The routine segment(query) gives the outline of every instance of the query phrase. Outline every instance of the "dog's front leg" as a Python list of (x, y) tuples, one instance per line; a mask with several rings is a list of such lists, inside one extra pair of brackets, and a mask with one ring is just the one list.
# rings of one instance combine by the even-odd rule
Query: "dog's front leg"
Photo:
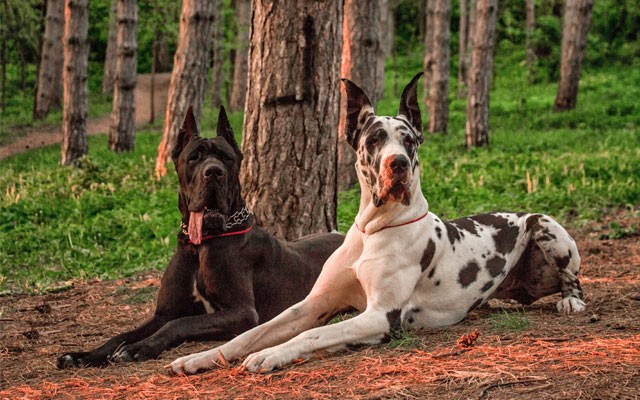
[(349, 307), (364, 309), (364, 295), (352, 270), (344, 265), (351, 265), (357, 258), (357, 252), (352, 251), (354, 246), (349, 248), (343, 245), (329, 258), (324, 267), (310, 294), (302, 301), (284, 311), (273, 319), (246, 332), (227, 343), (219, 347), (206, 351), (179, 358), (170, 364), (171, 370), (176, 373), (194, 373), (198, 371), (214, 368), (218, 362), (234, 361), (253, 352), (282, 343), (303, 331), (327, 322), (330, 317), (336, 313)]
[(401, 310), (408, 300), (420, 275), (420, 266), (399, 266), (397, 256), (381, 257), (374, 260), (360, 263), (358, 277), (367, 296), (367, 308), (362, 314), (346, 321), (309, 330), (281, 345), (258, 352), (247, 357), (243, 364), (249, 370), (255, 372), (266, 372), (312, 356), (314, 352), (323, 350), (334, 351), (342, 349), (349, 345), (378, 344), (401, 326)]

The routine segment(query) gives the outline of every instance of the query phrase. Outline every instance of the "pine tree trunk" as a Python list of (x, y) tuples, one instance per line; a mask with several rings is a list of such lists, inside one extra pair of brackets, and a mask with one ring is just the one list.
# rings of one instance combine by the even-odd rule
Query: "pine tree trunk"
[(9, 14), (7, 0), (2, 0), (2, 16), (0, 16), (0, 37), (0, 110), (4, 112), (6, 109), (6, 66), (7, 62), (6, 53), (6, 44), (8, 40), (7, 23), (6, 19)]
[(447, 129), (448, 113), (448, 90), (450, 66), (450, 32), (451, 0), (430, 0), (435, 2), (434, 7), (433, 32), (432, 57), (432, 70), (431, 85), (429, 95), (429, 131), (433, 133), (437, 132), (446, 133)]
[(64, 100), (62, 128), (62, 151), (61, 164), (66, 165), (73, 165), (88, 151), (86, 126), (87, 120), (87, 75), (89, 44), (88, 39), (88, 0), (65, 0), (65, 26), (63, 42), (64, 61), (63, 66), (63, 96)]
[[(369, 96), (374, 106), (383, 95), (384, 86), (380, 86), (378, 80), (381, 74), (384, 75), (384, 64), (379, 62), (384, 56), (383, 40), (382, 36), (384, 32), (380, 23), (382, 11), (380, 0), (344, 0), (344, 15), (342, 37), (342, 59), (340, 76), (356, 82)], [(342, 190), (352, 188), (357, 182), (357, 176), (355, 170), (356, 157), (354, 151), (346, 141), (345, 132), (346, 92), (341, 88), (341, 113), (339, 123), (338, 174), (338, 187)], [(382, 67), (382, 71), (377, 70)]]
[(114, 85), (114, 80), (117, 56), (117, 0), (111, 0), (110, 19), (104, 67), (103, 83), (102, 90), (103, 94), (109, 94), (113, 93)]
[(557, 94), (554, 106), (554, 111), (558, 111), (569, 110), (575, 108), (577, 100), (579, 82), (582, 66), (582, 62), (591, 20), (593, 0), (567, 0), (564, 11), (563, 24), (561, 68)]
[(39, 72), (38, 81), (35, 98), (36, 102), (33, 115), (34, 119), (43, 119), (53, 107), (60, 107), (62, 95), (63, 38), (64, 28), (64, 0), (47, 0), (47, 6), (45, 28)]
[(135, 119), (135, 104), (134, 93), (136, 84), (137, 52), (136, 32), (137, 18), (137, 0), (118, 0), (117, 11), (117, 57), (114, 81), (114, 89), (113, 108), (111, 116), (111, 124), (109, 134), (109, 148), (113, 151), (132, 151), (134, 147)]
[(532, 42), (532, 37), (534, 32), (535, 26), (535, 0), (526, 0), (526, 37), (525, 46), (526, 56), (526, 60), (528, 71), (528, 78), (530, 83), (535, 82), (536, 78), (536, 57)]
[(158, 151), (155, 170), (158, 177), (163, 176), (166, 172), (165, 164), (170, 156), (178, 131), (183, 122), (187, 110), (191, 105), (198, 121), (200, 120), (205, 93), (209, 52), (211, 47), (211, 40), (213, 29), (213, 13), (214, 5), (212, 0), (184, 0), (180, 20), (180, 29), (178, 45), (174, 58), (174, 64), (169, 89), (164, 123), (163, 136)]
[(244, 109), (247, 84), (247, 66), (248, 45), (250, 24), (251, 12), (251, 4), (250, 0), (237, 0), (237, 10), (238, 32), (237, 39), (237, 48), (235, 52), (233, 75), (233, 83), (230, 100), (230, 112), (236, 112)]
[(495, 37), (495, 31), (497, 14), (498, 0), (477, 0), (477, 18), (474, 35), (471, 62), (471, 67), (469, 71), (469, 82), (465, 132), (466, 144), (468, 148), (479, 146), (489, 146), (489, 95), (491, 83)]
[(221, 88), (222, 90), (223, 67), (222, 48), (224, 29), (224, 23), (223, 19), (224, 15), (224, 0), (214, 0), (214, 23), (212, 43), (212, 79), (211, 84), (212, 98), (212, 107), (216, 109), (219, 108), (222, 103), (222, 97)]
[(468, 0), (460, 0), (459, 23), (459, 37), (458, 60), (458, 97), (463, 98), (466, 96), (467, 88), (467, 71), (468, 67), (466, 54), (467, 54), (469, 38), (469, 7)]
[(152, 46), (152, 55), (150, 83), (150, 88), (149, 99), (150, 109), (149, 124), (153, 124), (155, 121), (155, 78), (157, 66), (158, 47), (159, 43), (158, 39), (159, 33), (157, 30), (154, 33), (154, 40)]
[(241, 174), (244, 195), (258, 222), (269, 231), (283, 238), (292, 239), (309, 233), (328, 231), (336, 228), (337, 135), (339, 95), (339, 78), (341, 47), (342, 0), (328, 0), (311, 2), (291, 0), (268, 2), (257, 0), (254, 4), (249, 46), (249, 74), (242, 146), (244, 157)]
[(426, 12), (425, 35), (425, 53), (423, 65), (423, 70), (424, 74), (423, 81), (423, 93), (425, 97), (425, 103), (428, 108), (428, 97), (430, 92), (433, 66), (434, 61), (433, 56), (434, 28), (435, 10), (435, 0), (427, 0)]

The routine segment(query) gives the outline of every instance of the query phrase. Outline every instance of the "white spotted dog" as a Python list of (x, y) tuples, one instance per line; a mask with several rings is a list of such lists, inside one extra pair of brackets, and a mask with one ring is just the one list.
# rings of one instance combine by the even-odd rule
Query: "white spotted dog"
[[(244, 333), (217, 348), (177, 359), (170, 366), (174, 372), (193, 373), (248, 356), (242, 364), (247, 370), (257, 372), (269, 371), (312, 356), (316, 351), (334, 351), (353, 345), (380, 343), (397, 333), (402, 324), (409, 327), (442, 327), (459, 322), (473, 309), (491, 298), (513, 299), (527, 305), (544, 296), (561, 292), (562, 298), (556, 305), (561, 313), (579, 312), (586, 309), (578, 279), (580, 260), (575, 242), (559, 224), (546, 215), (522, 213), (491, 213), (445, 222), (428, 211), (428, 203), (421, 191), (417, 149), (423, 140), (421, 119), (416, 90), (419, 73), (403, 91), (398, 117), (377, 117), (366, 94), (352, 82), (344, 80), (348, 95), (347, 140), (359, 155), (356, 167), (361, 189), (360, 207), (354, 223), (347, 233), (345, 241), (326, 262), (320, 275), (308, 296), (273, 319)], [(325, 325), (335, 314), (349, 308), (356, 308), (360, 314), (346, 321)]]

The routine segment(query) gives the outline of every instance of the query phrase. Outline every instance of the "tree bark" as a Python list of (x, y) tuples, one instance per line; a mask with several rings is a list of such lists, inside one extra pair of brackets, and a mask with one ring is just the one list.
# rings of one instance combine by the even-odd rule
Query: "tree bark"
[(558, 111), (569, 110), (575, 108), (577, 100), (579, 82), (582, 66), (582, 62), (591, 20), (593, 0), (567, 0), (564, 11), (563, 24), (561, 67), (557, 94), (554, 105), (554, 111)]
[(430, 92), (433, 66), (433, 54), (434, 30), (435, 8), (435, 0), (427, 0), (426, 12), (425, 35), (425, 53), (423, 65), (424, 76), (423, 79), (423, 83), (425, 103), (428, 108), (428, 97)]
[(8, 23), (6, 19), (9, 14), (7, 0), (2, 0), (2, 6), (3, 16), (1, 17), (0, 32), (0, 110), (4, 112), (6, 109), (6, 66), (7, 62), (6, 55), (6, 44), (8, 40), (8, 36), (7, 27)]
[(433, 34), (433, 43), (431, 47), (432, 55), (432, 69), (431, 84), (428, 103), (429, 107), (429, 131), (433, 133), (437, 132), (446, 133), (447, 129), (448, 113), (448, 89), (450, 66), (450, 32), (451, 0), (432, 0), (434, 3)]
[[(354, 81), (369, 95), (374, 107), (384, 93), (384, 78), (381, 87), (378, 81), (384, 75), (384, 64), (379, 61), (384, 58), (383, 35), (384, 30), (380, 24), (382, 11), (381, 2), (377, 0), (345, 0), (342, 37), (342, 56), (340, 76)], [(341, 88), (338, 157), (338, 187), (342, 190), (349, 189), (357, 183), (357, 177), (355, 169), (356, 156), (351, 146), (347, 143), (345, 134), (346, 116), (346, 92)]]
[(535, 82), (536, 76), (536, 57), (532, 42), (532, 38), (535, 28), (535, 0), (526, 0), (526, 39), (525, 44), (526, 60), (528, 71), (528, 78), (530, 83)]
[(136, 56), (137, 50), (136, 33), (137, 19), (137, 0), (118, 0), (117, 11), (117, 57), (114, 81), (114, 94), (109, 135), (109, 148), (113, 151), (132, 151), (134, 147), (135, 119), (135, 100), (134, 95), (136, 79), (137, 60)]
[(222, 103), (222, 92), (221, 94), (223, 75), (223, 68), (222, 47), (224, 31), (224, 0), (214, 0), (214, 24), (212, 42), (212, 70), (211, 91), (212, 107), (215, 109), (219, 108)]
[(337, 135), (339, 96), (339, 78), (341, 47), (342, 0), (328, 0), (311, 2), (291, 0), (272, 2), (258, 0), (254, 2), (249, 47), (249, 75), (242, 145), (244, 157), (241, 174), (244, 195), (258, 222), (269, 231), (283, 238), (292, 239), (310, 233), (333, 230), (336, 226), (336, 209)]
[(114, 85), (114, 80), (117, 56), (117, 0), (111, 0), (110, 15), (110, 19), (104, 67), (103, 83), (102, 90), (103, 94), (109, 94), (113, 93)]
[(33, 115), (34, 119), (43, 119), (53, 107), (60, 107), (62, 96), (63, 37), (64, 29), (64, 0), (47, 0), (47, 6), (45, 28), (39, 72), (38, 81), (35, 98), (36, 102)]
[(248, 46), (251, 11), (251, 4), (250, 0), (238, 0), (236, 4), (238, 32), (236, 41), (237, 47), (234, 58), (233, 83), (230, 100), (230, 108), (231, 112), (236, 112), (244, 109), (247, 84), (247, 68)]
[(61, 164), (66, 165), (73, 165), (88, 151), (86, 121), (87, 123), (87, 75), (89, 44), (88, 39), (88, 0), (65, 0), (65, 30), (63, 42), (64, 49), (63, 80), (63, 96), (64, 100), (62, 128), (62, 151)]
[(468, 0), (460, 0), (459, 23), (459, 34), (458, 63), (458, 97), (462, 98), (466, 96), (467, 86), (467, 71), (468, 67), (466, 54), (467, 54), (469, 35), (469, 5)]
[(495, 41), (495, 31), (498, 0), (477, 0), (477, 18), (473, 41), (473, 45), (469, 75), (469, 88), (466, 117), (465, 137), (467, 147), (489, 146), (489, 95), (491, 83), (492, 70)]
[(157, 177), (163, 176), (166, 172), (165, 164), (170, 156), (178, 131), (190, 106), (192, 106), (196, 120), (200, 120), (205, 93), (208, 63), (213, 27), (213, 14), (214, 4), (212, 0), (184, 0), (181, 14), (178, 46), (174, 58), (174, 65), (171, 78), (165, 115), (163, 135), (158, 151), (155, 170)]

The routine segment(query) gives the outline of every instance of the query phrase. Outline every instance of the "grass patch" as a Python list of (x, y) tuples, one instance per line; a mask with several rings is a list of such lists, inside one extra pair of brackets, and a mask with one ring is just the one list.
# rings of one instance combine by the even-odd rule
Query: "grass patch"
[(508, 311), (505, 309), (501, 309), (501, 311), (490, 315), (492, 328), (496, 330), (507, 331), (520, 331), (528, 328), (530, 324), (523, 309), (519, 309), (514, 311)]

